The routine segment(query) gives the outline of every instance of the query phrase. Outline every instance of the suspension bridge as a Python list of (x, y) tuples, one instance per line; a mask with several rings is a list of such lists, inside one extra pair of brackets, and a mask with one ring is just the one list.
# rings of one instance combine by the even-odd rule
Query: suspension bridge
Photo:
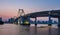
[(30, 25), (30, 18), (35, 18), (35, 25), (37, 25), (36, 21), (37, 19), (37, 17), (49, 17), (49, 21), (48, 25), (52, 25), (51, 22), (51, 18), (53, 17), (54, 18), (58, 18), (58, 26), (60, 26), (60, 10), (56, 10), (46, 11), (42, 11), (33, 13), (25, 14), (23, 9), (19, 9), (18, 13), (17, 17), (18, 16), (15, 20), (16, 23), (24, 25), (27, 24), (25, 25)]

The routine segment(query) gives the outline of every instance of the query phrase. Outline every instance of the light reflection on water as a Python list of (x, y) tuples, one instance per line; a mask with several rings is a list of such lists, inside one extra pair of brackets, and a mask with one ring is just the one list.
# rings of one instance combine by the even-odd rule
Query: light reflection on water
[[(18, 25), (12, 24), (3, 24), (5, 25), (0, 25), (0, 35), (60, 35), (60, 28), (57, 27), (57, 24), (54, 25), (54, 23), (51, 27), (46, 24), (38, 24), (37, 26), (33, 26), (35, 25), (33, 24), (29, 26)], [(41, 27), (42, 26), (44, 27)], [(45, 26), (46, 26), (46, 27), (45, 28)]]
[[(48, 24), (37, 24), (37, 27), (44, 26), (48, 26)], [(53, 29), (54, 28), (58, 28), (57, 24), (52, 24)], [(36, 26), (33, 24), (31, 24), (31, 26)]]

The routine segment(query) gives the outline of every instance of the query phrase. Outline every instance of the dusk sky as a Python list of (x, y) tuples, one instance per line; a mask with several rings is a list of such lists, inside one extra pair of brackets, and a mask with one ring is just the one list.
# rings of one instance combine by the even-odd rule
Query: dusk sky
[(18, 10), (19, 9), (24, 9), (24, 11), (26, 14), (29, 13), (41, 11), (50, 10), (60, 10), (60, 0), (0, 0), (0, 17), (3, 17), (5, 19), (15, 16), (17, 16)]

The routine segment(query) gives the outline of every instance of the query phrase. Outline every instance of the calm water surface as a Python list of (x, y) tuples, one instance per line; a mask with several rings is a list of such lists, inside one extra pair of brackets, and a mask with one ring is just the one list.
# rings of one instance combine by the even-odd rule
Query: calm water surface
[(51, 27), (46, 24), (45, 25), (43, 24), (38, 24), (37, 26), (33, 26), (35, 25), (33, 24), (29, 26), (25, 26), (13, 24), (3, 24), (5, 25), (0, 25), (0, 35), (60, 35), (60, 28), (57, 27), (57, 24), (53, 24)]

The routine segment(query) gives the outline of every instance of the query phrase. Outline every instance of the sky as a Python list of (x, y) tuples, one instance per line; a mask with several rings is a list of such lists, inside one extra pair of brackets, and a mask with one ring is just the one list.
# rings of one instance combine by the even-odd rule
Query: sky
[(5, 20), (12, 17), (17, 16), (18, 12), (18, 9), (24, 9), (25, 14), (36, 12), (40, 11), (53, 10), (60, 10), (60, 0), (0, 0), (0, 17), (4, 18), (4, 20)]

